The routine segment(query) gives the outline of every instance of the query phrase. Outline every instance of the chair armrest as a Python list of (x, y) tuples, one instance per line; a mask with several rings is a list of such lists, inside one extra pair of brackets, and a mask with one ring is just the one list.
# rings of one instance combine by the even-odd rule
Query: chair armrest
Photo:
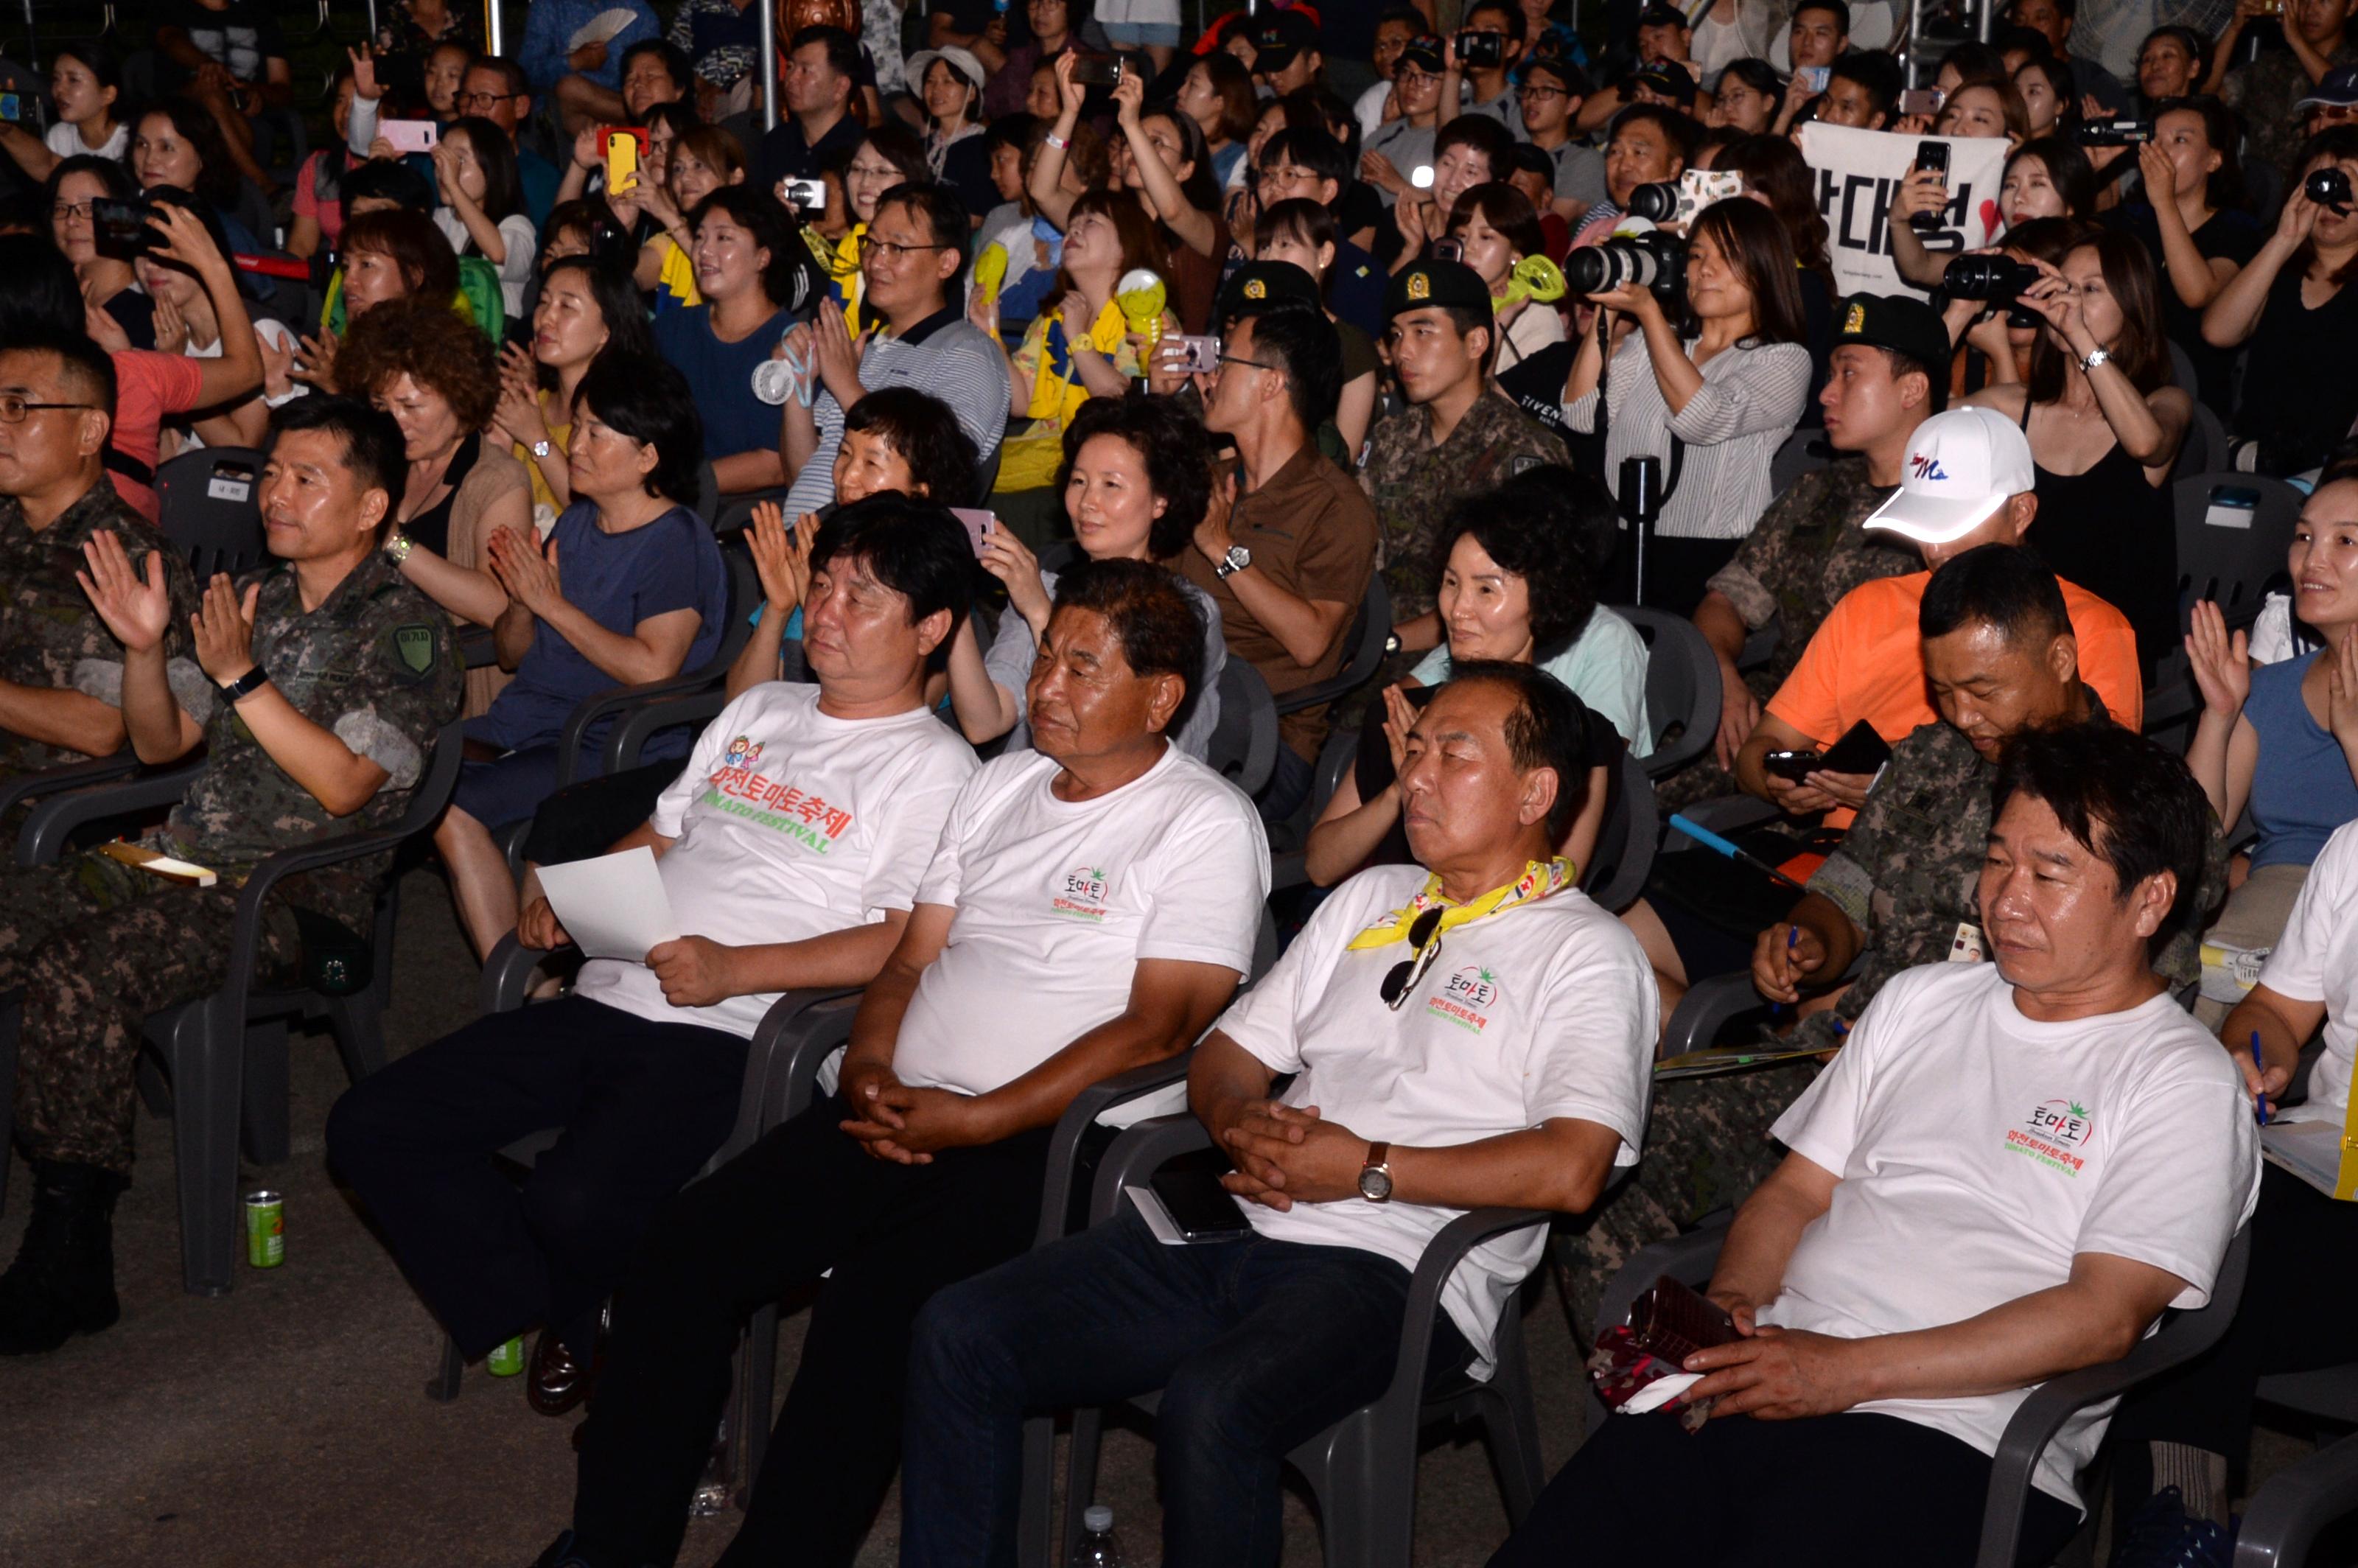
[(1347, 662), (1345, 672), (1328, 679), (1274, 695), (1273, 701), (1277, 714), (1282, 717), (1334, 701), (1357, 689), (1366, 677), (1353, 678)]
[[(1395, 1372), (1381, 1403), (1401, 1409), (1402, 1418), (1412, 1424), (1422, 1403), (1432, 1336), (1444, 1289), (1458, 1265), (1474, 1248), (1504, 1233), (1551, 1222), (1552, 1211), (1499, 1206), (1473, 1210), (1461, 1215), (1438, 1232), (1422, 1250), (1410, 1283)], [(1505, 1310), (1518, 1310), (1511, 1293)]]
[(600, 719), (646, 702), (693, 694), (713, 684), (719, 677), (702, 669), (655, 681), (617, 687), (578, 703), (567, 721), (559, 744), (557, 787), (560, 789), (576, 781), (579, 754), (589, 731)]
[(503, 935), (485, 959), (480, 982), (480, 1006), (485, 1015), (513, 1011), (522, 1007), (535, 971), (550, 950), (525, 947), (514, 931)]
[(124, 778), (136, 772), (142, 764), (127, 748), (113, 755), (24, 773), (0, 780), (0, 816), (27, 801), (70, 790)]
[(2302, 1459), (2272, 1476), (2249, 1501), (2236, 1538), (2234, 1568), (2293, 1568), (2306, 1561), (2310, 1543), (2325, 1525), (2358, 1509), (2358, 1436), (2349, 1436)]
[[(1776, 820), (1779, 814), (1774, 806), (1749, 795), (1725, 795), (1682, 808), (1677, 813), (1697, 825), (1725, 836), (1746, 827)], [(1699, 848), (1694, 843), (1670, 825), (1666, 814), (1663, 853)]]
[(1192, 1047), (1168, 1058), (1121, 1073), (1087, 1087), (1075, 1097), (1058, 1119), (1048, 1152), (1039, 1229), (1034, 1245), (1044, 1245), (1064, 1235), (1081, 1140), (1101, 1115), (1123, 1103), (1138, 1099), (1185, 1080), (1193, 1055)]
[(2062, 1424), (2078, 1411), (2125, 1392), (2136, 1384), (2203, 1354), (2223, 1337), (2240, 1300), (2248, 1260), (2248, 1225), (2232, 1238), (2205, 1306), (2172, 1314), (2119, 1359), (2051, 1378), (2033, 1390), (2009, 1420), (1992, 1462), (1976, 1568), (2010, 1568), (2016, 1560), (2023, 1511), (2039, 1457)]
[(1666, 1024), (1660, 1052), (1663, 1056), (1674, 1056), (1710, 1047), (1726, 1024), (1743, 1013), (1766, 1008), (1770, 1004), (1759, 996), (1747, 971), (1709, 977), (1692, 985), (1682, 997)]
[(725, 689), (716, 688), (691, 696), (656, 699), (626, 713), (611, 730), (602, 753), (604, 770), (611, 774), (639, 765), (644, 746), (658, 731), (675, 725), (708, 722), (725, 708), (729, 700)]
[(1163, 1164), (1179, 1156), (1213, 1147), (1208, 1131), (1192, 1113), (1183, 1112), (1140, 1121), (1120, 1133), (1102, 1159), (1093, 1190), (1089, 1218), (1092, 1226), (1112, 1217), (1120, 1205), (1123, 1186), (1143, 1183)]
[(861, 988), (802, 988), (784, 993), (766, 1013), (750, 1043), (744, 1094), (741, 1102), (741, 1130), (756, 1136), (808, 1108), (814, 1098), (817, 1075), (828, 1056), (849, 1041)]
[(27, 867), (54, 863), (61, 855), (73, 831), (92, 822), (179, 802), (203, 769), (201, 761), (184, 763), (139, 776), (93, 784), (41, 799), (27, 817), (17, 844), (17, 864)]
[(470, 670), (495, 666), (497, 663), (496, 640), (491, 628), (468, 624), (456, 628), (456, 639), (465, 667)]

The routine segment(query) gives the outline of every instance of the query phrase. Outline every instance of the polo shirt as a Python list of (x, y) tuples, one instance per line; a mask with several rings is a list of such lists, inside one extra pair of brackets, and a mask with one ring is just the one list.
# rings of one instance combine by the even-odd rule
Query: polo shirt
[[(949, 406), (985, 465), (999, 447), (1007, 424), (1011, 398), (1006, 359), (1000, 347), (953, 306), (946, 306), (903, 333), (872, 339), (861, 359), (858, 373), (864, 390), (912, 385)], [(789, 517), (817, 509), (834, 499), (833, 466), (843, 431), (844, 409), (822, 384), (814, 398), (811, 412), (817, 432), (817, 446), (794, 479), (784, 507)], [(937, 497), (946, 504), (966, 504), (975, 497)]]
[(792, 114), (783, 116), (775, 126), (762, 137), (756, 159), (764, 188), (773, 188), (780, 179), (817, 178), (830, 157), (839, 154), (847, 162), (867, 133), (858, 121), (847, 112), (814, 144), (807, 141), (799, 119)]
[[(1353, 480), (1307, 442), (1259, 489), (1238, 496), (1230, 518), (1231, 535), (1252, 556), (1248, 570), (1303, 599), (1344, 603), (1353, 609), (1316, 663), (1304, 669), (1250, 612), (1198, 549), (1183, 552), (1182, 575), (1211, 596), (1218, 607), (1229, 653), (1252, 664), (1276, 696), (1333, 677), (1347, 655), (1350, 624), (1374, 568), (1379, 531), (1373, 506)], [(1327, 730), (1327, 708), (1324, 705), (1282, 716), (1280, 738), (1302, 758), (1314, 760)]]

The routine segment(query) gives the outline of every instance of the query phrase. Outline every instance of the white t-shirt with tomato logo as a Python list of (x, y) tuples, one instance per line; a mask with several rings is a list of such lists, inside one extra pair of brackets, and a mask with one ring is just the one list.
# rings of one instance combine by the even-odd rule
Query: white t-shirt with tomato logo
[[(823, 714), (817, 685), (773, 682), (754, 687), (729, 704), (698, 737), (681, 776), (661, 795), (648, 821), (656, 832), (677, 839), (657, 862), (668, 900), (682, 932), (731, 946), (792, 942), (873, 923), (890, 910), (913, 908), (919, 876), (962, 785), (979, 764), (967, 742), (923, 707), (884, 719), (848, 720)], [(584, 966), (574, 993), (655, 1022), (694, 1023), (751, 1037), (778, 993), (741, 995), (699, 1009), (674, 1007), (644, 965), (597, 959)]]
[(984, 1095), (1022, 1076), (1127, 1008), (1138, 962), (1163, 959), (1220, 965), (1249, 976), (1271, 868), (1265, 835), (1251, 800), (1207, 766), (1171, 746), (1148, 773), (1109, 794), (1078, 803), (1056, 799), (1050, 787), (1061, 765), (1038, 752), (1004, 755), (983, 765), (961, 791), (916, 892), (916, 902), (955, 910), (945, 950), (925, 969), (898, 1033), (892, 1068), (902, 1082)]
[[(1789, 1148), (1838, 1177), (1830, 1209), (1806, 1227), (1785, 1271), (1781, 1292), (1758, 1320), (1852, 1339), (1952, 1325), (2067, 1281), (2075, 1255), (2094, 1252), (2150, 1265), (2186, 1281), (2174, 1307), (2203, 1305), (2230, 1238), (2255, 1204), (2260, 1162), (2250, 1099), (2223, 1048), (2163, 992), (2127, 1011), (2054, 1023), (2025, 1018), (1996, 964), (1932, 964), (1898, 974), (1877, 993), (1833, 1062), (1772, 1130)], [(1931, 1426), (1991, 1455), (2027, 1390), (1968, 1398), (1873, 1400), (1856, 1407)], [(2094, 1454), (2112, 1410), (2108, 1402), (2074, 1415), (2047, 1449), (2034, 1478), (2041, 1491), (2076, 1504), (2075, 1475)]]
[[(1416, 895), (1428, 873), (1412, 865), (1371, 868), (1337, 888), (1268, 974), (1224, 1014), (1217, 1027), (1277, 1073), (1299, 1074), (1281, 1098), (1367, 1139), (1424, 1148), (1468, 1144), (1565, 1117), (1600, 1124), (1620, 1136), (1617, 1165), (1635, 1163), (1649, 1102), (1660, 994), (1640, 946), (1624, 925), (1574, 888), (1447, 931), (1419, 984), (1396, 1011), (1380, 995), (1387, 975), (1412, 952), (1405, 941), (1354, 951), (1347, 944)], [(1277, 1211), (1249, 1202), (1240, 1206), (1258, 1232), (1272, 1238), (1371, 1250), (1412, 1271), (1429, 1240), (1464, 1210), (1353, 1197)], [(1446, 1286), (1442, 1303), (1487, 1369), (1493, 1329), (1505, 1299), (1541, 1259), (1544, 1227), (1498, 1238), (1471, 1252)]]

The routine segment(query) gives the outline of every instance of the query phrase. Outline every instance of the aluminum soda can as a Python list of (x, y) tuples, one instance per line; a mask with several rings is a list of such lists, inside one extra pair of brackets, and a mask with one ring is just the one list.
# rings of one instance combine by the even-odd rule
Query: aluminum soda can
[(485, 1365), (487, 1372), (495, 1377), (512, 1377), (523, 1372), (525, 1362), (524, 1339), (519, 1336), (493, 1348), (486, 1357)]
[(248, 1193), (244, 1198), (249, 1264), (257, 1269), (276, 1268), (283, 1264), (285, 1247), (282, 1194), (269, 1189), (257, 1189)]

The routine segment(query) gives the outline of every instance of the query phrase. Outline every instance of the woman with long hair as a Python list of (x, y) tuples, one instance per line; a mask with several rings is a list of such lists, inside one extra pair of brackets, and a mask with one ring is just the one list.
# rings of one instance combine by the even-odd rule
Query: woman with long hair
[(698, 124), (672, 138), (665, 161), (665, 171), (661, 178), (644, 178), (633, 189), (609, 199), (608, 205), (625, 224), (641, 216), (654, 232), (639, 249), (633, 279), (644, 291), (660, 290), (685, 306), (702, 304), (688, 254), (690, 240), (686, 216), (714, 190), (743, 182), (747, 164), (736, 137), (719, 127)]
[(37, 137), (19, 122), (0, 120), (0, 146), (29, 179), (45, 181), (60, 160), (79, 156), (95, 156), (122, 163), (128, 152), (129, 130), (115, 114), (123, 86), (118, 61), (103, 42), (70, 41), (54, 49), (50, 74), (51, 123), (45, 137)]
[(1782, 223), (1760, 203), (1739, 199), (1706, 207), (1689, 228), (1684, 309), (1675, 318), (1652, 290), (1629, 285), (1588, 297), (1619, 319), (1609, 371), (1595, 331), (1584, 333), (1564, 389), (1565, 423), (1588, 434), (1609, 414), (1603, 472), (1616, 486), (1624, 459), (1649, 455), (1661, 460), (1664, 499), (1650, 546), (1643, 603), (1690, 613), (1711, 574), (1725, 564), (1770, 499), (1769, 463), (1800, 417), (1811, 372), (1794, 254)]
[(2032, 56), (2015, 70), (2013, 83), (2025, 106), (2028, 137), (2068, 136), (2081, 117), (2080, 99), (2071, 64), (2050, 56)]
[(1217, 52), (1198, 58), (1189, 68), (1176, 96), (1175, 106), (1195, 122), (1206, 140), (1213, 180), (1224, 190), (1231, 187), (1238, 169), (1249, 159), (1247, 141), (1258, 125), (1260, 108), (1249, 72), (1231, 56)]
[(1563, 323), (1554, 303), (1525, 297), (1509, 304), (1508, 297), (1515, 267), (1529, 257), (1546, 254), (1538, 215), (1531, 200), (1512, 186), (1494, 181), (1473, 186), (1457, 197), (1448, 215), (1446, 235), (1459, 246), (1460, 259), (1480, 276), (1490, 290), (1501, 328), (1493, 373), (1509, 371), (1531, 356), (1564, 340)]
[(505, 314), (520, 316), (537, 251), (537, 232), (524, 210), (524, 197), (514, 143), (495, 123), (478, 115), (460, 118), (443, 132), (431, 155), (440, 201), (433, 219), (460, 257), (480, 256), (496, 270)]
[(152, 102), (134, 124), (130, 145), (130, 167), (140, 188), (165, 185), (194, 191), (212, 206), (237, 251), (254, 254), (265, 249), (257, 236), (272, 232), (271, 210), (259, 189), (239, 172), (216, 120), (205, 107), (180, 94), (168, 94)]
[(534, 523), (544, 532), (572, 500), (567, 453), (571, 428), (570, 415), (582, 379), (600, 355), (610, 351), (628, 362), (656, 357), (644, 311), (627, 276), (586, 256), (557, 258), (544, 274), (528, 350), (512, 342), (503, 350), (494, 424), (513, 444), (513, 455), (526, 466), (532, 481)]
[[(2076, 143), (2053, 135), (2025, 142), (2010, 153), (2003, 168), (1998, 200), (2002, 234), (2039, 219), (2066, 219), (2086, 223), (2096, 217), (2098, 181), (2093, 165)], [(1910, 221), (1919, 214), (1942, 212), (1950, 200), (1944, 176), (1938, 171), (1912, 168), (1893, 199), (1888, 222), (1895, 265), (1905, 280), (1925, 289), (1939, 288), (1950, 256), (1931, 252)]]
[(138, 289), (132, 263), (123, 257), (102, 254), (97, 248), (93, 203), (102, 200), (131, 200), (139, 192), (121, 163), (92, 156), (77, 156), (56, 163), (46, 182), (44, 199), (52, 240), (73, 267), (87, 303), (110, 317), (134, 349), (151, 350), (157, 347), (153, 300)]
[(2028, 438), (2035, 464), (2038, 513), (2027, 537), (2058, 574), (2113, 604), (2131, 621), (2148, 675), (2179, 641), (2174, 514), (2167, 486), (2191, 416), (2191, 395), (2171, 384), (2171, 363), (2158, 325), (2158, 287), (2147, 252), (2132, 236), (2099, 229), (2068, 253), (2060, 267), (2040, 261), (2041, 280), (2021, 295), (2021, 304), (2046, 320), (2032, 348), (2028, 383), (1988, 387), (1966, 400), (2017, 419)]
[(1840, 294), (1833, 275), (1827, 224), (1817, 203), (1817, 178), (1790, 138), (1769, 135), (1746, 136), (1722, 150), (1713, 168), (1742, 176), (1746, 197), (1767, 207), (1784, 229), (1796, 261), (1805, 341), (1812, 351), (1812, 373), (1804, 402), (1803, 424), (1818, 424), (1823, 416), (1816, 396), (1825, 383), (1834, 331), (1834, 307)]
[(2258, 222), (2244, 207), (2244, 189), (2237, 151), (2241, 126), (2220, 100), (2207, 97), (2167, 102), (2154, 116), (2154, 138), (2136, 148), (2144, 199), (2118, 209), (2114, 221), (2145, 244), (2160, 277), (2163, 334), (2186, 353), (2195, 372), (2195, 395), (2224, 418), (2231, 410), (2233, 355), (2203, 341), (2202, 313), (2260, 249), (2266, 236)]
[(697, 306), (660, 305), (653, 327), (662, 357), (686, 374), (704, 426), (702, 444), (721, 492), (737, 493), (787, 482), (777, 448), (778, 415), (752, 390), (752, 370), (768, 359), (795, 314), (817, 303), (817, 271), (784, 207), (767, 191), (749, 183), (715, 189), (689, 216), (696, 283), (704, 302)]

